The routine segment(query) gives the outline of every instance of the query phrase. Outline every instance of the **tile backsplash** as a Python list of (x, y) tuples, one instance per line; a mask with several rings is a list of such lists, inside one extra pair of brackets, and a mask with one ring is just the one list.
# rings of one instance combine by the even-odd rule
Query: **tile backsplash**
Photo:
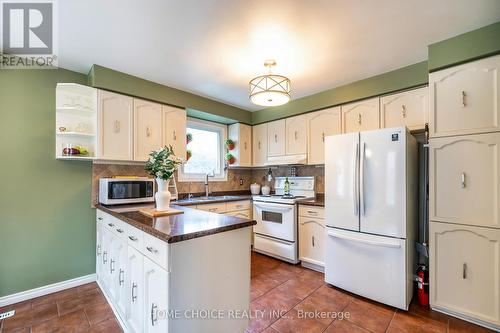
[[(228, 181), (210, 181), (210, 192), (240, 191), (249, 191), (250, 185), (255, 182), (262, 185), (267, 184), (273, 189), (273, 182), (269, 183), (267, 179), (268, 168), (256, 168), (252, 169), (228, 169)], [(144, 165), (101, 164), (93, 164), (92, 181), (92, 203), (97, 204), (98, 186), (99, 178), (118, 176), (147, 176), (144, 170)], [(316, 193), (324, 193), (324, 166), (297, 166), (297, 176), (316, 176)], [(272, 167), (272, 172), (273, 176), (283, 176), (290, 175), (290, 167), (286, 166)], [(204, 193), (205, 190), (203, 182), (191, 182), (191, 193)], [(177, 182), (177, 186), (179, 193), (189, 193), (189, 182)], [(240, 178), (243, 182), (240, 186)]]

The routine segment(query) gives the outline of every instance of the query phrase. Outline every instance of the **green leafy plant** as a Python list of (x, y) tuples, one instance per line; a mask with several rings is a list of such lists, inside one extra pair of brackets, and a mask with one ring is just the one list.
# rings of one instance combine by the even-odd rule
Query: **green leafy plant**
[(226, 147), (227, 145), (228, 150), (233, 150), (235, 147), (235, 142), (231, 139), (226, 139), (225, 141)]
[(174, 173), (182, 163), (181, 159), (175, 156), (172, 146), (166, 146), (158, 150), (153, 151), (148, 155), (150, 156), (145, 166), (145, 171), (151, 176), (165, 180), (171, 179)]
[(186, 150), (186, 163), (192, 156), (192, 151), (190, 150)]
[(228, 153), (225, 155), (225, 159), (230, 165), (235, 163), (235, 158), (231, 153)]
[(186, 144), (188, 144), (193, 140), (193, 136), (192, 133), (187, 133), (186, 136)]

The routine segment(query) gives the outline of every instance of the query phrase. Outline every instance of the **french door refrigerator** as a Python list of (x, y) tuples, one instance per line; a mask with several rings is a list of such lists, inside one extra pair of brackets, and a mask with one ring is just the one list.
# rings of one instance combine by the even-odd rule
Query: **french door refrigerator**
[(401, 127), (330, 136), (325, 138), (325, 204), (326, 226), (325, 281), (330, 284), (368, 298), (399, 308), (407, 310), (413, 293), (414, 247), (417, 216), (417, 196), (418, 192), (417, 179), (417, 142), (405, 127)]

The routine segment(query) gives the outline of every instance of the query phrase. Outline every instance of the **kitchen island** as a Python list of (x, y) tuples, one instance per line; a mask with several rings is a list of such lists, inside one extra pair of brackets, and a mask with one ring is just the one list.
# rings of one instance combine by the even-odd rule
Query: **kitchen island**
[(148, 217), (134, 210), (120, 212), (102, 205), (97, 205), (97, 241), (96, 262), (97, 280), (126, 332), (243, 332), (248, 325), (250, 294), (250, 241), (251, 227), (256, 221), (197, 210), (188, 207), (174, 206), (184, 214), (153, 218)]

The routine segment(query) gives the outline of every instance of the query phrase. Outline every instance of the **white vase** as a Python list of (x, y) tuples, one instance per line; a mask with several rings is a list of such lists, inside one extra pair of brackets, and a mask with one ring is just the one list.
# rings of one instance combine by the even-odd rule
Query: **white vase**
[(168, 189), (170, 180), (165, 180), (158, 178), (156, 178), (157, 186), (157, 191), (155, 195), (156, 206), (156, 210), (159, 211), (164, 211), (169, 210), (170, 206), (171, 194)]

